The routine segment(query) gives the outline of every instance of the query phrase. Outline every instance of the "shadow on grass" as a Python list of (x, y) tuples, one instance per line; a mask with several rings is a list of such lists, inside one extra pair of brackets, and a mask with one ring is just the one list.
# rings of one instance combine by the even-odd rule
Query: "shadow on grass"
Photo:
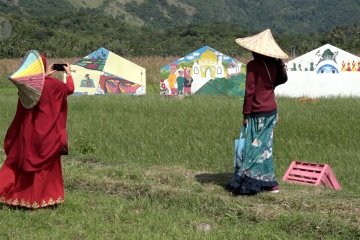
[(233, 174), (229, 173), (200, 173), (202, 174), (195, 175), (195, 178), (199, 183), (204, 184), (215, 184), (224, 187), (231, 181)]

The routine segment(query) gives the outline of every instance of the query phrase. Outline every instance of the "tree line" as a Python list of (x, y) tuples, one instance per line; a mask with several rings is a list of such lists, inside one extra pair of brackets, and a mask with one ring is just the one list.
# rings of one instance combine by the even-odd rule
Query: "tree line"
[[(159, 28), (152, 26), (133, 26), (122, 19), (101, 14), (98, 9), (81, 9), (76, 11), (61, 11), (58, 15), (30, 17), (13, 13), (0, 14), (0, 34), (7, 32), (7, 36), (0, 38), (0, 58), (13, 58), (22, 57), (29, 49), (36, 49), (47, 53), (49, 57), (77, 57), (86, 55), (100, 47), (104, 47), (111, 51), (123, 56), (181, 56), (201, 47), (207, 45), (231, 56), (241, 56), (247, 52), (235, 43), (236, 38), (252, 35), (256, 33), (237, 24), (228, 22), (185, 24), (178, 26), (173, 26), (166, 28)], [(273, 33), (276, 40), (283, 49), (291, 56), (298, 56), (323, 45), (328, 43), (355, 54), (359, 54), (360, 46), (360, 26), (355, 24), (347, 26), (337, 26), (329, 31), (316, 33), (304, 33), (282, 32)], [(9, 34), (9, 23), (11, 27), (11, 33)]]

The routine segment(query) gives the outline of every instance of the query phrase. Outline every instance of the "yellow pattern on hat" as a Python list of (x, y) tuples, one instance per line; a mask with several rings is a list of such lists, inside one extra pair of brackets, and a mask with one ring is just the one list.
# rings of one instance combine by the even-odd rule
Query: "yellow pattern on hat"
[(18, 88), (20, 101), (25, 109), (29, 109), (33, 108), (39, 101), (44, 85), (45, 71), (44, 67), (43, 62), (39, 53), (35, 50), (30, 50), (26, 55), (21, 65), (15, 73), (8, 77), (15, 85)]

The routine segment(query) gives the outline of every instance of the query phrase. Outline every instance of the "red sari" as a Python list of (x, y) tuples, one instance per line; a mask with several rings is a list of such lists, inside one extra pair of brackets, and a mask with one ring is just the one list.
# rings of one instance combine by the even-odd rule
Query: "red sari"
[(7, 157), (0, 171), (0, 202), (10, 205), (26, 207), (27, 208), (36, 208), (50, 206), (64, 202), (64, 192), (60, 150), (67, 146), (66, 122), (67, 118), (67, 96), (74, 92), (74, 86), (72, 77), (68, 75), (66, 84), (55, 78), (46, 76), (41, 97), (37, 105), (32, 109), (25, 109), (19, 100), (14, 119), (9, 128), (5, 137), (4, 148)]

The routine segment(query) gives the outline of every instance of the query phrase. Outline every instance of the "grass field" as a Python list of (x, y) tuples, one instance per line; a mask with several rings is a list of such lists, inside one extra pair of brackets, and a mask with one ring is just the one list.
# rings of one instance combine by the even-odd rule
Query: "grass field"
[[(280, 121), (275, 130), (274, 151), (277, 177), (282, 191), (278, 194), (265, 193), (250, 197), (233, 197), (222, 188), (231, 179), (233, 159), (232, 155), (234, 139), (238, 136), (241, 119), (241, 99), (234, 97), (218, 97), (192, 96), (181, 99), (158, 96), (157, 71), (163, 62), (156, 62), (156, 66), (147, 67), (150, 78), (147, 96), (135, 97), (115, 95), (107, 96), (69, 97), (69, 111), (68, 126), (70, 146), (70, 155), (63, 158), (66, 199), (64, 204), (54, 209), (26, 211), (0, 205), (0, 239), (360, 239), (360, 156), (359, 141), (360, 98), (331, 98), (301, 103), (298, 99), (278, 98)], [(281, 182), (281, 178), (293, 159), (330, 164), (343, 188), (337, 192), (323, 187), (303, 186)], [(3, 141), (5, 133), (14, 115), (17, 98), (16, 89), (4, 79), (0, 79), (0, 141)], [(6, 157), (0, 149), (0, 163)]]

